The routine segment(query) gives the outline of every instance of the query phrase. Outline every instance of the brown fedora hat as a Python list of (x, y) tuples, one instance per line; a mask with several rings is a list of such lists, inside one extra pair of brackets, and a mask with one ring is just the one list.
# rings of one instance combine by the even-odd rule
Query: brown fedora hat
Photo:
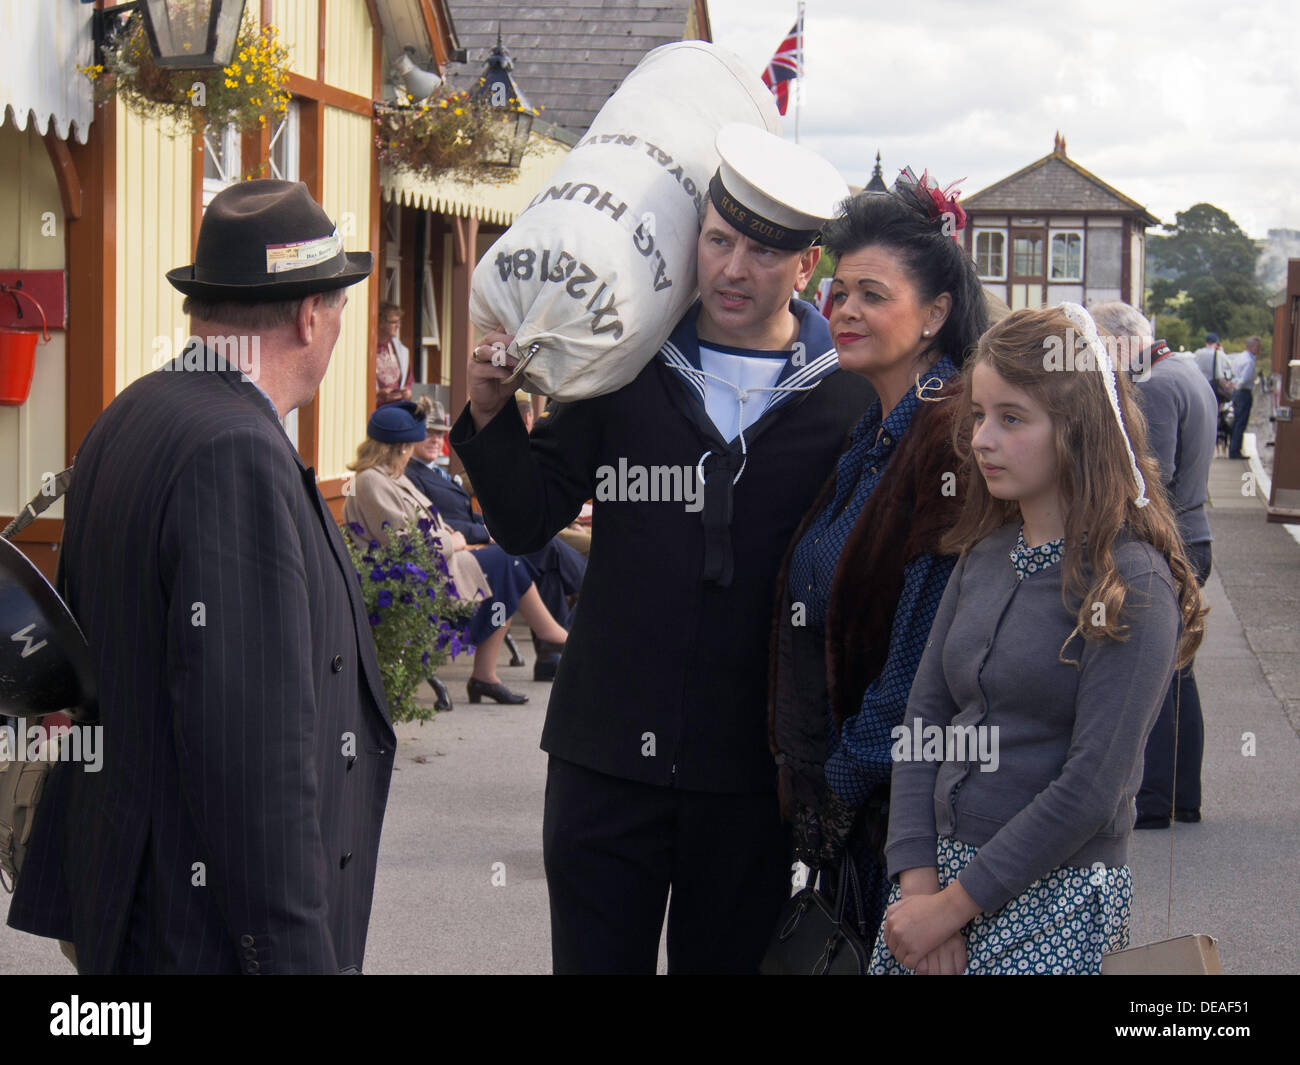
[(358, 283), (372, 272), (371, 252), (347, 253), (334, 225), (303, 183), (261, 178), (237, 183), (219, 192), (208, 207), (201, 222), (194, 264), (166, 272), (167, 280), (183, 294), (210, 300), (262, 301), (293, 299)]

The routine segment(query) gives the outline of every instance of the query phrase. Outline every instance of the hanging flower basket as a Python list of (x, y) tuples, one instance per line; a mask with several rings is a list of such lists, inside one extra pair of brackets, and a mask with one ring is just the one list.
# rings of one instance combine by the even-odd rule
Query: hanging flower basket
[(510, 157), (514, 131), (513, 112), (504, 112), (464, 93), (441, 89), (428, 99), (418, 104), (375, 104), (376, 145), (381, 162), (395, 169), (410, 172), (426, 180), (445, 178), (472, 183), (502, 184), (512, 181), (518, 171), (500, 162)]
[(253, 132), (284, 117), (290, 97), (288, 86), (288, 52), (279, 42), (276, 27), (267, 24), (259, 30), (246, 12), (231, 65), (219, 70), (182, 70), (159, 67), (153, 60), (142, 18), (136, 13), (103, 47), (103, 63), (79, 69), (92, 82), (97, 105), (119, 96), (126, 107), (145, 117), (171, 121), (173, 134), (187, 134), (204, 127), (232, 124), (242, 132)]

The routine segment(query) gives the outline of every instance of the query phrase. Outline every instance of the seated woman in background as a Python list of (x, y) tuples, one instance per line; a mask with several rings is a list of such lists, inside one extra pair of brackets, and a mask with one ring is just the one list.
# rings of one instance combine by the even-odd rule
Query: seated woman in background
[[(442, 405), (424, 395), (416, 401), (426, 416), (426, 440), (415, 443), (413, 454), (404, 471), (418, 491), (424, 494), (442, 519), (475, 549), (491, 540), (490, 534), (480, 515), (473, 511), (470, 493), (438, 463), (451, 424)], [(585, 574), (586, 558), (555, 537), (542, 549), (519, 557), (528, 566), (539, 596), (554, 619), (567, 630), (570, 625), (569, 597), (577, 594)], [(534, 632), (532, 636), (537, 655), (534, 667), (534, 681), (555, 679), (562, 646), (546, 643)]]
[[(1087, 310), (1067, 303), (1058, 309), (1016, 312), (988, 331), (965, 374), (966, 388), (958, 409), (958, 446), (966, 492), (961, 518), (942, 546), (961, 555), (941, 602), (912, 690), (893, 774), (887, 855), (889, 875), (897, 879), (871, 962), (873, 973), (1098, 973), (1103, 954), (1127, 947), (1131, 878), (1127, 863), (1145, 742), (1178, 662), (1188, 662), (1203, 636), (1201, 596), (1146, 442), (1146, 429), (1125, 374), (1116, 375)], [(1078, 336), (1086, 340), (1092, 368), (1045, 369), (1044, 352), (1057, 345), (1073, 352)], [(945, 741), (928, 748), (922, 738), (942, 735)]]
[(545, 640), (563, 645), (568, 634), (547, 610), (534, 587), (530, 567), (491, 544), (470, 552), (465, 538), (441, 521), (427, 497), (418, 491), (403, 472), (417, 442), (426, 438), (425, 415), (415, 403), (401, 402), (378, 407), (369, 420), (366, 436), (349, 468), (356, 473), (353, 491), (344, 502), (344, 520), (360, 524), (368, 537), (386, 545), (390, 529), (403, 529), (412, 515), (431, 520), (460, 598), (484, 598), (470, 622), (467, 639), (476, 646), (472, 675), (467, 684), (469, 701), (476, 704), (485, 695), (499, 703), (526, 703), (529, 696), (508, 690), (496, 674), (496, 661), (511, 619), (517, 610)]
[[(889, 888), (882, 851), (890, 776), (891, 730), (902, 722), (910, 686), (936, 609), (955, 560), (937, 546), (959, 513), (951, 432), (955, 378), (986, 325), (986, 301), (971, 260), (954, 238), (960, 209), (951, 198), (906, 171), (890, 194), (859, 193), (823, 231), (822, 243), (836, 259), (829, 318), (840, 366), (866, 377), (879, 397), (855, 427), (829, 481), (797, 533), (777, 588), (784, 598), (776, 620), (770, 708), (783, 811), (794, 822), (795, 856), (816, 869), (837, 869), (846, 854), (857, 885), (849, 900), (857, 903), (859, 930), (869, 945), (879, 923)], [(822, 890), (831, 894), (836, 878), (822, 875)]]

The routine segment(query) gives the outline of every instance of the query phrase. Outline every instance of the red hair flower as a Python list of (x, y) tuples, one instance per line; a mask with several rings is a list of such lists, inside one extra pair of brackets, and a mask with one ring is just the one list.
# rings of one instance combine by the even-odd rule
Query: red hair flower
[(945, 234), (953, 237), (954, 241), (960, 242), (959, 235), (967, 223), (966, 213), (957, 201), (960, 191), (957, 186), (965, 179), (960, 179), (941, 189), (937, 181), (929, 177), (927, 169), (918, 180), (909, 166), (901, 171), (897, 184), (912, 187), (925, 208), (930, 220), (943, 223)]

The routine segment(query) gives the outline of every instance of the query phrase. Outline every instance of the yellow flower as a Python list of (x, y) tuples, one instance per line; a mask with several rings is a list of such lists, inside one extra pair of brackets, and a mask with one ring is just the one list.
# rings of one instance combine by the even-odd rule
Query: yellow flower
[(463, 109), (459, 107), (455, 108), (453, 113), (458, 116), (463, 114)]

